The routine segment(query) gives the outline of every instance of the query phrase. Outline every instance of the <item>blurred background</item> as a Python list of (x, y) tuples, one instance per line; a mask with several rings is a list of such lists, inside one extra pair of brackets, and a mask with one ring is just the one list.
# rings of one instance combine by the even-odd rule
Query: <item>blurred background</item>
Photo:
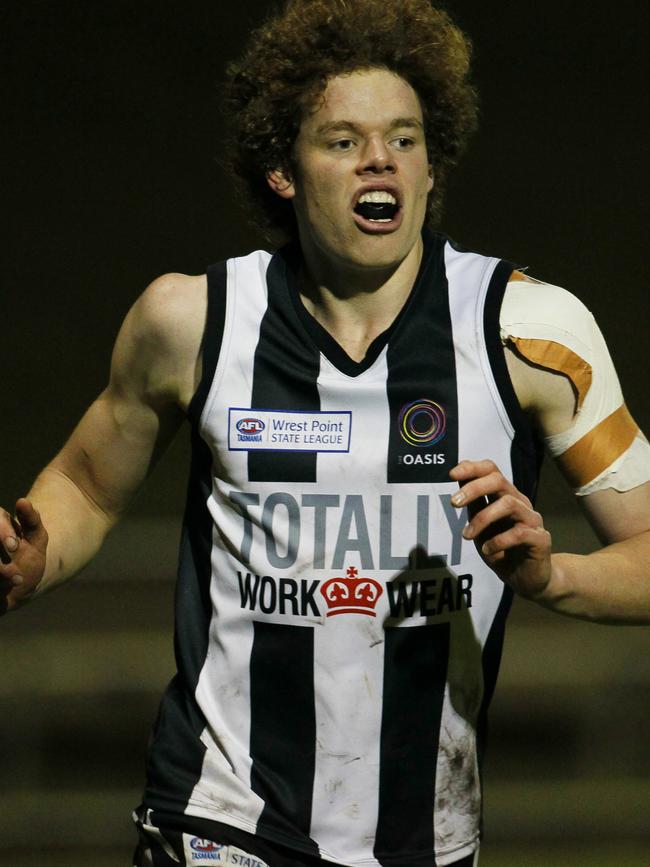
[[(220, 164), (219, 83), (225, 66), (271, 4), (260, 2), (117, 0), (56, 3), (28, 1), (6, 5), (0, 19), (0, 48), (10, 72), (3, 116), (4, 249), (0, 354), (3, 381), (0, 429), (0, 498), (9, 507), (65, 439), (82, 411), (105, 384), (112, 343), (125, 312), (149, 281), (166, 270), (200, 274), (209, 263), (265, 244), (243, 220)], [(641, 426), (650, 430), (646, 379), (650, 361), (647, 233), (650, 199), (647, 106), (649, 15), (644, 2), (476, 3), (452, 0), (446, 5), (475, 41), (475, 75), (482, 97), (482, 126), (449, 186), (442, 230), (465, 246), (529, 266), (531, 274), (568, 287), (586, 302), (601, 324), (623, 382), (628, 405)], [(0, 707), (4, 726), (0, 747), (0, 866), (107, 867), (131, 864), (130, 811), (141, 795), (145, 746), (161, 692), (172, 673), (172, 593), (187, 462), (187, 441), (181, 435), (95, 563), (68, 587), (0, 622)], [(650, 804), (650, 635), (646, 629), (618, 629), (567, 621), (522, 602), (514, 606), (493, 713), (486, 777), (486, 836), (481, 867), (637, 867), (647, 864)], [(540, 502), (558, 549), (589, 551), (596, 543), (552, 466), (545, 469)]]

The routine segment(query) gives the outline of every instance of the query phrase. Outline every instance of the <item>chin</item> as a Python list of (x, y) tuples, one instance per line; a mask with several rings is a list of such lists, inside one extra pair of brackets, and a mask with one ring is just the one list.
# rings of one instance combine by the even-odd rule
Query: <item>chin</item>
[(367, 232), (354, 225), (343, 233), (310, 231), (305, 231), (300, 235), (303, 254), (308, 262), (312, 257), (327, 269), (332, 267), (369, 273), (391, 271), (398, 267), (417, 245), (421, 237), (421, 232), (412, 230), (403, 224), (393, 231), (383, 232)]
[(356, 261), (361, 268), (372, 270), (384, 270), (396, 267), (406, 258), (417, 243), (419, 236), (411, 241), (398, 237), (398, 233), (379, 235), (366, 235), (360, 243), (355, 244), (354, 248), (350, 250), (350, 258)]

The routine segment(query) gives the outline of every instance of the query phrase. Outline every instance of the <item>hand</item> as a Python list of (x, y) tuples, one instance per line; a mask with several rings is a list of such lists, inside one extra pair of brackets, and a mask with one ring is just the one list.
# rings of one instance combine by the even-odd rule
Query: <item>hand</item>
[(14, 518), (6, 510), (0, 509), (0, 615), (4, 614), (26, 601), (34, 592), (44, 575), (48, 536), (38, 513), (29, 500), (22, 498), (16, 502), (16, 513)]
[(452, 498), (451, 502), (456, 507), (468, 507), (469, 521), (463, 532), (465, 539), (473, 539), (482, 558), (499, 577), (525, 598), (540, 599), (551, 580), (551, 534), (544, 528), (542, 516), (534, 510), (531, 503), (501, 472), (494, 462), (489, 460), (477, 461), (464, 460), (450, 471), (450, 477), (459, 482), (461, 489)]

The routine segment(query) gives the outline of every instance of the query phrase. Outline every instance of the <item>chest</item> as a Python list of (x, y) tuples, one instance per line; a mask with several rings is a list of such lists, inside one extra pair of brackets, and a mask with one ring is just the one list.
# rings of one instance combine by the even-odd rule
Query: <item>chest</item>
[(223, 344), (215, 379), (202, 418), (203, 434), (214, 456), (218, 474), (241, 487), (266, 483), (323, 484), (381, 489), (395, 485), (449, 484), (449, 470), (462, 458), (482, 459), (488, 457), (507, 466), (512, 432), (495, 384), (482, 326), (482, 302), (490, 277), (490, 263), (478, 258), (464, 258), (442, 252), (423, 272), (407, 305), (389, 330), (371, 346), (362, 362), (355, 362), (331, 336), (314, 325), (292, 290), (280, 264), (273, 260), (264, 276), (233, 270), (229, 276), (227, 309)]

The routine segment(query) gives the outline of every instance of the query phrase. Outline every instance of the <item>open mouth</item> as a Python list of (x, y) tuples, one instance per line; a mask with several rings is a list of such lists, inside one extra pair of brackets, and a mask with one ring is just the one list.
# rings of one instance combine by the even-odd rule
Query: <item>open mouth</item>
[(396, 198), (389, 191), (372, 190), (362, 194), (354, 208), (354, 212), (366, 220), (377, 223), (389, 223), (394, 219), (400, 209)]

